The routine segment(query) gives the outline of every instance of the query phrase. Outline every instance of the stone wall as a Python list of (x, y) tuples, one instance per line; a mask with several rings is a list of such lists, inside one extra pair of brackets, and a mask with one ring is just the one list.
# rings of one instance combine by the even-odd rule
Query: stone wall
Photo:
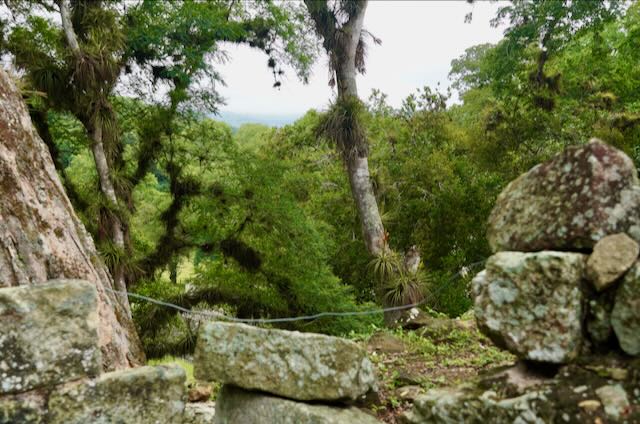
[(102, 362), (98, 331), (98, 299), (95, 285), (79, 280), (56, 280), (40, 285), (0, 289), (0, 424), (45, 423), (57, 424), (116, 423), (139, 424), (182, 423), (185, 408), (186, 392), (184, 370), (177, 366), (142, 367), (106, 373), (102, 373)]
[(485, 269), (472, 280), (476, 319), (479, 327), (496, 345), (516, 355), (522, 361), (516, 366), (488, 374), (474, 384), (447, 390), (433, 390), (415, 401), (414, 408), (404, 416), (404, 422), (413, 424), (469, 422), (526, 423), (631, 423), (640, 422), (640, 264), (638, 260), (640, 235), (640, 185), (634, 164), (625, 154), (598, 140), (593, 140), (583, 146), (572, 147), (543, 164), (538, 165), (509, 184), (498, 198), (489, 220), (488, 239), (494, 253), (487, 261)]
[(205, 324), (199, 337), (194, 363), (196, 376), (199, 380), (220, 382), (224, 384), (217, 401), (215, 415), (207, 404), (188, 404), (184, 370), (178, 366), (148, 366), (106, 373), (102, 372), (98, 328), (98, 301), (95, 286), (88, 282), (79, 280), (54, 280), (41, 285), (0, 289), (0, 424), (32, 423), (37, 424), (125, 423), (130, 424), (267, 424), (271, 423), (296, 424), (373, 424), (378, 420), (350, 405), (376, 388), (374, 369), (360, 346), (348, 340), (321, 335), (258, 328), (240, 324), (213, 322)]

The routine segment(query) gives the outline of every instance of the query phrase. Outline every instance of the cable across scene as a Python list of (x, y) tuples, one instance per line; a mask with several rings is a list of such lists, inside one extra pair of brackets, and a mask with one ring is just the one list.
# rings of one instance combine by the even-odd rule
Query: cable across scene
[[(187, 314), (200, 316), (208, 318), (238, 323), (255, 324), (263, 324), (305, 321), (328, 317), (362, 316), (379, 314), (410, 309), (421, 306), (427, 302), (427, 298), (415, 303), (405, 305), (368, 310), (360, 311), (333, 311), (321, 312), (314, 314), (290, 317), (272, 318), (240, 318), (228, 316), (222, 313), (211, 311), (194, 311), (175, 304), (139, 294), (105, 288), (104, 290), (120, 295), (149, 302), (161, 306), (173, 309)], [(463, 267), (447, 281), (450, 281), (466, 273), (478, 265), (484, 264), (485, 260), (482, 260)], [(437, 293), (445, 287), (441, 286), (435, 293)]]

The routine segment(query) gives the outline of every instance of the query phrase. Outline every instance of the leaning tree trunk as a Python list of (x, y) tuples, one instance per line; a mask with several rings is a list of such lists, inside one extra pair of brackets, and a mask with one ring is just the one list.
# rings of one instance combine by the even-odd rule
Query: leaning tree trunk
[(95, 284), (99, 296), (98, 311), (100, 322), (98, 333), (105, 370), (119, 369), (143, 364), (144, 354), (134, 326), (126, 310), (109, 289), (113, 289), (114, 285), (109, 273), (97, 254), (92, 240), (74, 212), (57, 174), (51, 157), (46, 146), (33, 127), (27, 110), (16, 87), (6, 72), (0, 71), (0, 287), (37, 284), (56, 278), (77, 278), (87, 280)]
[[(347, 155), (346, 166), (352, 193), (361, 222), (363, 235), (367, 249), (372, 256), (380, 256), (387, 248), (385, 233), (374, 192), (370, 176), (366, 148), (356, 154)], [(360, 40), (367, 2), (363, 2), (356, 16), (352, 17), (348, 23), (343, 27), (336, 41), (340, 44), (334, 53), (336, 78), (338, 93), (338, 101), (346, 101), (350, 98), (358, 98), (358, 93), (356, 79), (356, 57), (358, 44)], [(356, 140), (349, 145), (358, 145), (367, 141), (365, 140)]]

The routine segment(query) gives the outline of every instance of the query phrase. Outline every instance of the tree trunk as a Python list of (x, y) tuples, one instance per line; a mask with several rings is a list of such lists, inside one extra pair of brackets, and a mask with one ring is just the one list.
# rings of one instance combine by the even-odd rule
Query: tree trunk
[[(360, 217), (363, 235), (367, 249), (372, 256), (379, 256), (388, 248), (385, 237), (385, 232), (380, 215), (371, 180), (366, 152), (351, 156), (347, 159), (346, 164), (352, 194)], [(351, 18), (341, 31), (337, 41), (340, 45), (337, 51), (341, 53), (334, 52), (336, 60), (335, 66), (337, 87), (339, 99), (346, 99), (350, 97), (358, 97), (356, 77), (356, 58), (357, 48), (361, 35), (367, 3), (363, 1), (357, 14)]]
[(0, 281), (0, 287), (37, 284), (56, 278), (80, 278), (94, 283), (98, 292), (98, 313), (101, 321), (98, 333), (105, 370), (121, 369), (144, 363), (144, 354), (133, 324), (126, 310), (107, 289), (113, 289), (114, 285), (109, 273), (97, 254), (92, 240), (76, 215), (59, 179), (47, 148), (32, 126), (29, 115), (19, 92), (6, 72), (0, 70), (0, 164)]
[[(118, 201), (114, 187), (112, 182), (109, 168), (104, 148), (101, 123), (97, 123), (90, 133), (92, 144), (91, 148), (99, 179), (101, 191), (107, 198), (114, 207), (118, 205)], [(112, 227), (111, 231), (112, 241), (119, 250), (120, 254), (124, 254), (125, 250), (124, 233), (122, 224), (117, 215), (112, 218)], [(116, 290), (123, 292), (127, 290), (123, 267), (117, 263), (112, 272)], [(126, 295), (120, 295), (120, 300), (129, 318), (131, 317), (131, 312), (128, 300)]]

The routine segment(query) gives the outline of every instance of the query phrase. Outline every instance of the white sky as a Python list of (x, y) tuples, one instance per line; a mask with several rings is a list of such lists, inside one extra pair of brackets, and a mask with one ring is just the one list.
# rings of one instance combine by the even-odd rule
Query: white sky
[[(500, 4), (486, 1), (477, 1), (471, 5), (463, 1), (389, 1), (371, 0), (367, 9), (365, 19), (365, 28), (383, 41), (381, 46), (370, 44), (367, 61), (367, 74), (358, 77), (359, 94), (364, 99), (368, 98), (372, 89), (377, 88), (389, 95), (389, 103), (397, 107), (408, 94), (425, 85), (434, 87), (439, 81), (444, 89), (449, 85), (448, 74), (451, 61), (461, 55), (467, 47), (486, 42), (496, 42), (502, 38), (502, 29), (492, 28), (489, 23)], [(308, 85), (304, 85), (297, 79), (293, 70), (287, 70), (281, 89), (273, 88), (273, 77), (266, 65), (267, 59), (263, 53), (244, 46), (228, 45), (226, 49), (232, 60), (218, 68), (228, 86), (218, 88), (228, 103), (220, 110), (235, 113), (265, 115), (281, 115), (302, 114), (311, 108), (325, 108), (333, 95), (329, 86), (326, 58), (322, 57), (315, 66)], [(464, 24), (464, 16), (473, 10), (473, 23)]]

